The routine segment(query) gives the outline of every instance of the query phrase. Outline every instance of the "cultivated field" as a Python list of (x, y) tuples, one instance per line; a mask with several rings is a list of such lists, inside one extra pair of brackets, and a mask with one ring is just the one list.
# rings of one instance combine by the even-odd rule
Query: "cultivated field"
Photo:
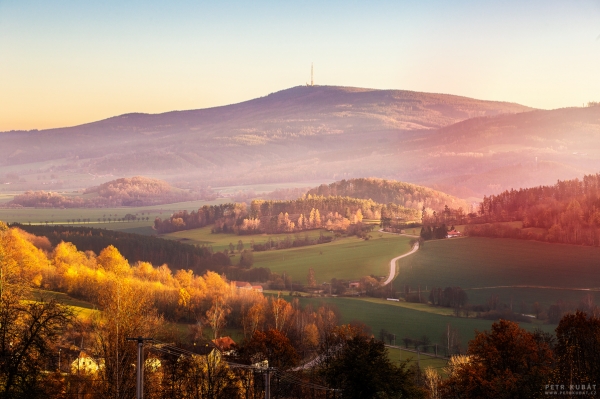
[(403, 291), (406, 284), (416, 289), (419, 284), (422, 289), (433, 287), (459, 286), (467, 291), (471, 303), (476, 304), (487, 302), (491, 295), (498, 295), (500, 302), (508, 304), (512, 303), (515, 310), (520, 311), (521, 303), (525, 302), (525, 308), (529, 308), (536, 301), (545, 306), (552, 304), (559, 300), (574, 302), (575, 304), (589, 292), (600, 291), (600, 274), (598, 270), (600, 255), (600, 248), (558, 244), (552, 244), (523, 240), (470, 237), (448, 240), (428, 241), (415, 255), (399, 260), (400, 271), (394, 285), (398, 291)]

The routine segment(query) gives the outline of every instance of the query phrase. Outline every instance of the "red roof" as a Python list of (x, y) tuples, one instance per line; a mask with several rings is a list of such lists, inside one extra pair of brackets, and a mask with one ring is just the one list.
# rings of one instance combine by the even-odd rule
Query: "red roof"
[(232, 338), (228, 337), (221, 337), (223, 338), (214, 339), (212, 342), (222, 351), (227, 351), (231, 350), (233, 345), (235, 345), (235, 343)]

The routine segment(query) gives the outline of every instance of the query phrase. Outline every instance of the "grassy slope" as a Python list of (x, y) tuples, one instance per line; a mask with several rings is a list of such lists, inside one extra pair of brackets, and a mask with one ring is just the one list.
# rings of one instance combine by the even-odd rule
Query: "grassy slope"
[[(368, 275), (387, 276), (389, 269), (389, 261), (393, 258), (410, 250), (409, 244), (410, 238), (386, 234), (372, 233), (373, 238), (367, 241), (352, 237), (338, 239), (330, 243), (283, 250), (276, 250), (254, 253), (254, 267), (267, 267), (277, 273), (285, 273), (295, 281), (305, 283), (309, 268), (313, 267), (317, 281), (329, 281), (333, 278), (344, 279), (355, 279)], [(258, 244), (266, 242), (270, 236), (275, 241), (294, 236), (290, 234), (265, 235), (267, 234), (240, 236), (232, 234), (210, 234), (210, 227), (184, 231), (163, 235), (163, 238), (178, 239), (191, 244), (205, 244), (210, 245), (216, 250), (226, 249), (231, 242), (236, 246), (239, 239), (248, 247), (251, 240)], [(311, 237), (316, 237), (320, 234), (331, 235), (325, 231), (316, 230), (295, 234), (302, 238), (307, 234)], [(237, 255), (231, 259), (234, 264), (238, 262)]]
[[(560, 299), (577, 302), (585, 295), (585, 291), (567, 290), (577, 288), (600, 288), (600, 275), (597, 271), (600, 248), (545, 243), (521, 240), (471, 237), (451, 240), (429, 241), (413, 256), (401, 259), (399, 276), (394, 283), (398, 290), (402, 290), (404, 285), (427, 287), (436, 286), (460, 286), (468, 292), (471, 303), (483, 303), (493, 294), (498, 295), (501, 302), (508, 303), (512, 300), (516, 307), (524, 300), (528, 306), (537, 301), (546, 306)], [(505, 286), (524, 285), (551, 287), (556, 289), (513, 288), (473, 289), (474, 288)]]
[(377, 236), (368, 241), (361, 240), (354, 237), (340, 239), (331, 243), (286, 250), (254, 253), (255, 266), (269, 267), (273, 272), (289, 274), (294, 281), (306, 282), (309, 268), (313, 268), (317, 282), (328, 281), (332, 278), (345, 279), (356, 279), (368, 275), (387, 276), (389, 272), (389, 263), (391, 259), (410, 250), (409, 242), (410, 238), (406, 237), (387, 235)]

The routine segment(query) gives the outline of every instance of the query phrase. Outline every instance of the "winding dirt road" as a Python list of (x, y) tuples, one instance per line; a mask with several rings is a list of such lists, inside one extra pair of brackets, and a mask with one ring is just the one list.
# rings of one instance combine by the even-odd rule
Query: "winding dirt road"
[(394, 258), (390, 261), (390, 273), (388, 277), (385, 282), (382, 283), (383, 287), (384, 286), (392, 282), (395, 277), (396, 273), (396, 261), (404, 257), (411, 255), (416, 252), (419, 248), (419, 243), (417, 242), (413, 247), (410, 252), (404, 254)]

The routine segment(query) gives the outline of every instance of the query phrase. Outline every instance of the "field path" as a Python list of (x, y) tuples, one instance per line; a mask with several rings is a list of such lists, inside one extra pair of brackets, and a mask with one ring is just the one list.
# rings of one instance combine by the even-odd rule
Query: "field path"
[(384, 283), (382, 285), (384, 286), (392, 282), (396, 275), (396, 261), (404, 257), (411, 255), (416, 252), (419, 248), (419, 243), (417, 242), (412, 248), (410, 252), (404, 254), (394, 258), (390, 261), (390, 273), (388, 277)]

